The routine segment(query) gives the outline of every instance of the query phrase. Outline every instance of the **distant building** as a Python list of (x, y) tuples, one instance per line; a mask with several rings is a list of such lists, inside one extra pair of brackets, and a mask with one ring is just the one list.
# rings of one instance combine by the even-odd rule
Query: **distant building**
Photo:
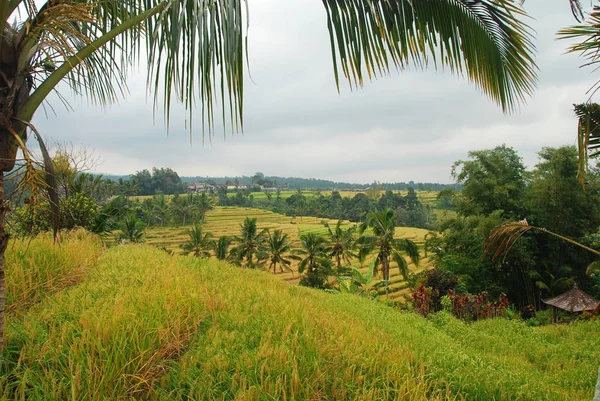
[(260, 191), (263, 192), (277, 192), (278, 188), (277, 187), (273, 187), (261, 186)]
[(206, 193), (213, 192), (217, 189), (216, 188), (215, 186), (204, 182), (198, 182), (200, 183), (195, 183), (188, 186), (187, 188), (190, 192), (198, 194), (201, 193)]
[(228, 184), (226, 187), (227, 187), (227, 190), (246, 189), (247, 187), (247, 186), (243, 184), (235, 185)]

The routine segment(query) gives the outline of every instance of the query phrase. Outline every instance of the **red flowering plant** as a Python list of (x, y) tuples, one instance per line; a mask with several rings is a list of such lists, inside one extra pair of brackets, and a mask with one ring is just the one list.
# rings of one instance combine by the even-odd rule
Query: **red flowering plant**
[(432, 289), (428, 287), (421, 285), (412, 295), (414, 307), (415, 311), (423, 316), (427, 316), (432, 310)]

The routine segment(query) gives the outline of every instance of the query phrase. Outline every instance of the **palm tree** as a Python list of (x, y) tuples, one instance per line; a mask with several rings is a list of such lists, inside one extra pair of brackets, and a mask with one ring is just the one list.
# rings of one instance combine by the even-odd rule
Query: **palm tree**
[(546, 291), (548, 296), (552, 297), (557, 295), (572, 288), (575, 283), (575, 278), (571, 275), (572, 271), (570, 267), (562, 265), (556, 266), (546, 265), (541, 272), (534, 271), (530, 273), (530, 278), (534, 280), (537, 288), (543, 291)]
[(144, 228), (143, 230), (144, 223), (139, 220), (133, 215), (128, 215), (125, 219), (121, 225), (121, 230), (116, 239), (120, 242), (129, 242), (134, 243), (143, 242), (144, 238)]
[(290, 267), (291, 263), (290, 259), (294, 259), (297, 257), (293, 255), (286, 256), (291, 250), (291, 245), (288, 234), (284, 234), (281, 229), (276, 229), (272, 234), (269, 230), (267, 233), (268, 235), (266, 241), (265, 252), (267, 253), (270, 265), (268, 269), (272, 269), (274, 275), (276, 272), (276, 268), (279, 264), (280, 272), (283, 273), (284, 266), (288, 271), (292, 271)]
[(262, 263), (264, 256), (264, 245), (267, 229), (258, 230), (257, 223), (257, 219), (247, 217), (240, 226), (240, 236), (235, 236), (234, 240), (238, 245), (234, 248), (238, 263), (242, 264), (246, 267), (251, 268), (255, 268)]
[[(102, 104), (108, 104), (124, 93), (128, 70), (143, 55), (147, 56), (148, 80), (155, 95), (155, 105), (164, 103), (166, 119), (168, 123), (173, 97), (184, 103), (192, 119), (192, 107), (198, 97), (202, 106), (202, 123), (210, 132), (214, 125), (214, 98), (222, 103), (224, 125), (227, 118), (234, 129), (239, 129), (242, 123), (245, 40), (247, 17), (241, 0), (60, 0), (1, 0), (0, 5), (0, 232), (0, 353), (2, 349), (5, 283), (3, 254), (8, 244), (8, 234), (5, 229), (4, 175), (13, 169), (18, 148), (30, 159), (25, 149), (28, 127), (40, 142), (41, 136), (30, 123), (38, 108), (61, 81), (66, 80), (75, 92)], [(536, 78), (532, 29), (521, 20), (525, 15), (517, 1), (471, 0), (392, 1), (324, 0), (332, 49), (334, 77), (339, 90), (339, 70), (344, 74), (351, 86), (362, 86), (365, 70), (368, 77), (384, 75), (394, 68), (400, 69), (411, 63), (423, 68), (430, 63), (444, 66), (467, 77), (506, 111), (512, 111), (524, 97), (532, 92)], [(51, 163), (44, 146), (40, 144), (46, 168), (51, 171)], [(53, 175), (47, 174), (50, 187), (55, 186)], [(220, 97), (214, 88), (222, 88)]]
[(327, 239), (319, 234), (311, 232), (300, 236), (302, 248), (295, 251), (296, 254), (303, 256), (300, 261), (298, 267), (298, 271), (301, 275), (306, 270), (305, 276), (301, 279), (300, 284), (316, 288), (327, 288), (327, 278), (334, 273), (331, 267), (331, 261), (328, 257), (331, 250), (327, 245)]
[[(375, 261), (374, 268), (376, 273), (380, 265), (383, 273), (383, 280), (389, 283), (389, 273), (391, 260), (395, 261), (404, 279), (407, 280), (409, 272), (408, 267), (408, 263), (402, 254), (405, 253), (414, 264), (418, 265), (420, 257), (417, 246), (413, 241), (406, 239), (398, 239), (394, 238), (395, 230), (395, 218), (394, 211), (389, 209), (379, 212), (370, 212), (367, 216), (366, 222), (362, 224), (360, 228), (361, 233), (364, 233), (368, 228), (372, 228), (373, 235), (363, 235), (357, 240), (361, 246), (361, 253), (371, 253), (374, 249), (377, 253)], [(388, 292), (389, 284), (386, 284), (386, 295)]]
[(198, 214), (199, 214), (201, 223), (203, 224), (205, 223), (206, 213), (213, 208), (214, 202), (213, 198), (211, 198), (207, 193), (203, 193), (196, 197), (196, 206)]
[(211, 233), (203, 233), (202, 226), (199, 224), (194, 224), (191, 229), (186, 231), (189, 237), (186, 243), (180, 245), (183, 254), (187, 255), (191, 253), (196, 257), (210, 257), (209, 249), (214, 249), (215, 245)]
[(230, 237), (226, 236), (220, 236), (214, 245), (215, 249), (215, 255), (218, 260), (224, 260), (228, 259), (229, 253), (229, 247), (231, 244), (232, 240)]
[(356, 230), (356, 226), (354, 225), (344, 230), (342, 227), (342, 221), (339, 219), (333, 230), (331, 228), (329, 224), (325, 219), (322, 223), (327, 229), (331, 250), (329, 256), (335, 259), (338, 273), (342, 271), (342, 261), (347, 265), (351, 263), (352, 259), (358, 257), (352, 251), (355, 246), (354, 231)]

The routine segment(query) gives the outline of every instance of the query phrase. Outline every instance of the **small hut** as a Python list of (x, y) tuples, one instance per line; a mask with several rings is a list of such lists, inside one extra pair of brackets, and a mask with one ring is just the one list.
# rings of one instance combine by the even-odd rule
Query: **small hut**
[[(599, 301), (594, 299), (594, 298), (581, 290), (575, 285), (572, 289), (556, 297), (547, 300), (543, 300), (544, 303), (556, 308), (570, 312), (570, 313), (594, 310), (599, 305)], [(553, 313), (553, 320), (556, 321), (556, 313)], [(553, 312), (557, 312), (555, 308)]]

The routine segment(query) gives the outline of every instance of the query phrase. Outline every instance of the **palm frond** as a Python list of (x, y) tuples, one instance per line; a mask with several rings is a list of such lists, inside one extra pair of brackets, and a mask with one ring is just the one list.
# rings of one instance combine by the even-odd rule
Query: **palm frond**
[(537, 230), (558, 238), (600, 256), (600, 251), (594, 249), (580, 243), (572, 239), (553, 232), (541, 227), (532, 226), (525, 220), (508, 222), (492, 229), (484, 245), (484, 256), (491, 256), (494, 261), (501, 256), (505, 258), (516, 242), (522, 235), (531, 230)]
[(492, 260), (496, 260), (502, 255), (504, 259), (516, 242), (526, 232), (535, 228), (536, 227), (530, 225), (525, 218), (525, 220), (508, 222), (493, 229), (490, 233), (484, 245), (484, 256), (492, 255)]
[[(600, 54), (598, 50), (600, 47), (600, 6), (594, 6), (592, 11), (588, 16), (587, 20), (582, 24), (572, 26), (559, 30), (557, 34), (559, 39), (574, 39), (578, 41), (567, 48), (567, 52), (572, 53), (579, 53), (586, 61), (582, 66), (596, 66), (600, 61)], [(590, 89), (588, 93), (595, 93), (600, 87), (600, 81), (597, 81)]]
[(600, 105), (593, 103), (587, 103), (585, 104), (575, 104), (574, 107), (575, 114), (578, 120), (577, 134), (578, 152), (578, 178), (585, 189), (585, 179), (588, 169), (588, 159), (596, 157), (600, 154)]
[(409, 271), (408, 266), (408, 264), (406, 260), (398, 251), (394, 250), (391, 253), (392, 258), (393, 258), (397, 265), (400, 272), (404, 279), (404, 280), (408, 280)]
[(396, 250), (403, 252), (407, 254), (413, 263), (418, 266), (420, 259), (420, 255), (418, 245), (413, 241), (406, 239), (399, 239), (395, 241)]
[(594, 274), (592, 273), (600, 272), (600, 259), (599, 261), (595, 261), (588, 265), (587, 269), (586, 270), (586, 274), (589, 275)]
[[(211, 133), (215, 124), (215, 103), (218, 98), (222, 106), (222, 119), (224, 128), (229, 121), (233, 131), (242, 127), (243, 74), (245, 57), (245, 31), (247, 24), (242, 1), (220, 0), (197, 0), (183, 2), (179, 0), (145, 0), (95, 1), (74, 0), (45, 3), (39, 10), (25, 6), (25, 11), (29, 16), (21, 32), (27, 33), (24, 42), (31, 51), (22, 53), (29, 58), (37, 88), (32, 94), (19, 117), (28, 121), (46, 97), (64, 77), (76, 94), (84, 95), (99, 103), (112, 103), (126, 90), (125, 79), (130, 68), (145, 55), (149, 67), (147, 82), (154, 95), (155, 109), (162, 106), (168, 126), (172, 101), (176, 99), (183, 103), (192, 121), (194, 104), (198, 99), (202, 107), (202, 127)], [(140, 50), (145, 47), (145, 54)]]
[(362, 86), (365, 73), (369, 79), (389, 73), (390, 67), (402, 69), (411, 63), (423, 69), (433, 62), (435, 67), (448, 67), (452, 72), (463, 74), (506, 111), (513, 111), (524, 98), (532, 93), (535, 85), (537, 67), (533, 59), (534, 50), (532, 29), (523, 21), (525, 13), (517, 3), (510, 0), (483, 0), (479, 1), (457, 0), (377, 0), (371, 1), (349, 0), (323, 0), (327, 12), (335, 78), (339, 88), (339, 69), (349, 81), (351, 87)]

